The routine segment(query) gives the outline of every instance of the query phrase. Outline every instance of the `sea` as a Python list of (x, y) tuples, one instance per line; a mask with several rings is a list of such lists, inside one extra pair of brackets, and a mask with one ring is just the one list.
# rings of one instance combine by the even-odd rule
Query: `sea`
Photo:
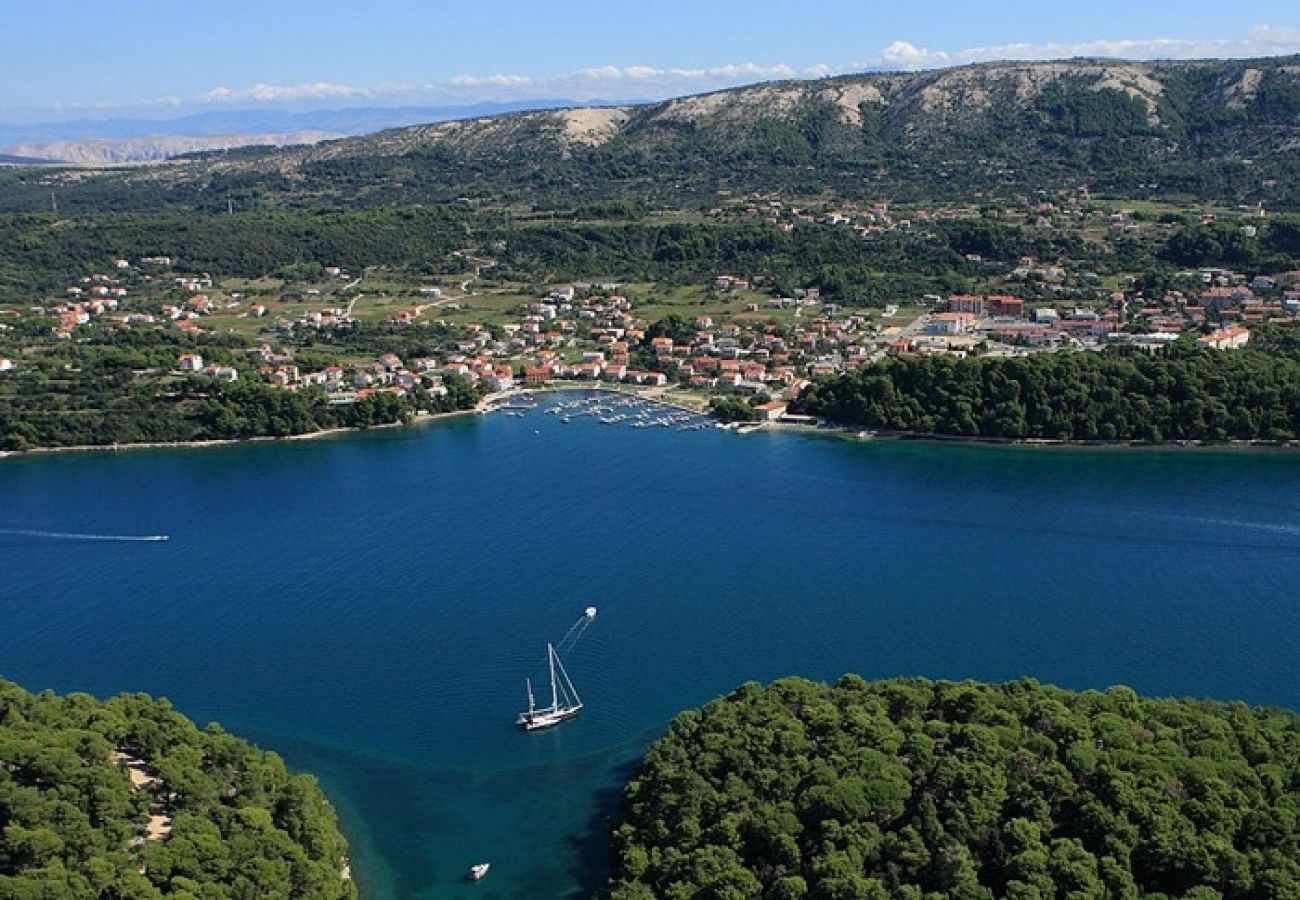
[[(542, 396), (536, 408), (307, 441), (254, 443), (208, 448), (53, 454), (0, 459), (0, 675), (31, 689), (162, 695), (200, 724), (214, 720), (320, 778), (352, 844), (352, 869), (366, 899), (589, 897), (609, 873), (609, 831), (619, 809), (620, 787), (676, 714), (746, 683), (793, 675), (831, 681), (844, 673), (999, 681), (1027, 677), (1079, 690), (1125, 684), (1150, 695), (1201, 697), (1300, 707), (1300, 454), (1291, 451), (1010, 447), (867, 440), (814, 432), (697, 430), (548, 412), (583, 395)], [(546, 643), (558, 641), (591, 605), (598, 615), (563, 660), (586, 709), (553, 730), (525, 734), (513, 724), (524, 705), (526, 676), (546, 695)], [(486, 860), (492, 869), (481, 884), (466, 883), (467, 866)]]

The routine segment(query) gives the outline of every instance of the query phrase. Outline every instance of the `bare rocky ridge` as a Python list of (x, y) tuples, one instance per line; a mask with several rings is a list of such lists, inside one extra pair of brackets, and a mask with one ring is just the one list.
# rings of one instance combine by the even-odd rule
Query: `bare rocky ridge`
[(906, 131), (919, 137), (932, 137), (955, 126), (977, 124), (980, 118), (994, 110), (1004, 113), (1028, 109), (1051, 87), (1068, 91), (1117, 92), (1142, 102), (1150, 125), (1162, 126), (1161, 102), (1169, 75), (1197, 68), (1225, 68), (1205, 100), (1228, 109), (1246, 109), (1256, 98), (1266, 72), (1300, 85), (1300, 67), (1278, 61), (1149, 63), (1106, 60), (1071, 60), (1067, 61), (990, 63), (919, 73), (876, 73), (806, 81), (772, 82), (678, 98), (649, 105), (582, 108), (520, 113), (382, 131), (376, 134), (287, 151), (287, 162), (364, 155), (400, 155), (430, 146), (470, 155), (493, 154), (526, 146), (539, 151), (557, 153), (605, 144), (616, 138), (635, 138), (653, 126), (670, 125), (724, 132), (744, 132), (760, 121), (790, 119), (813, 104), (832, 106), (842, 124), (861, 126), (864, 106), (906, 123)]
[[(624, 195), (664, 203), (724, 190), (827, 190), (847, 197), (860, 190), (887, 196), (923, 196), (939, 187), (956, 195), (1084, 184), (1134, 197), (1154, 188), (1234, 202), (1300, 205), (1295, 152), (1300, 145), (1300, 58), (1151, 62), (1089, 59), (991, 63), (912, 73), (877, 73), (758, 84), (648, 104), (526, 111), (407, 127), (276, 150), (235, 150), (189, 156), (95, 182), (97, 204), (108, 193), (143, 185), (170, 205), (196, 203), (206, 184), (257, 192), (257, 202), (374, 203), (445, 202), (461, 197), (510, 197), (535, 201)], [(0, 204), (7, 209), (48, 208), (50, 188), (73, 182), (90, 197), (89, 181), (73, 173), (50, 175), (20, 200)], [(115, 202), (119, 209), (148, 207), (138, 191)]]

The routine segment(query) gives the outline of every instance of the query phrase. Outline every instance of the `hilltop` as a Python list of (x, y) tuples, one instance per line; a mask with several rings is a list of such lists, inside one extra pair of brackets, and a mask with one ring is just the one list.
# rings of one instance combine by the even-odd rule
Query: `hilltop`
[(550, 203), (615, 196), (666, 205), (705, 204), (720, 191), (896, 199), (990, 196), (1080, 187), (1127, 197), (1151, 196), (1287, 207), (1300, 206), (1300, 57), (1255, 60), (1151, 62), (1081, 59), (1063, 61), (991, 63), (916, 73), (878, 73), (760, 84), (649, 104), (531, 111), (385, 130), (375, 134), (286, 149), (258, 148), (201, 154), (133, 172), (92, 175), (76, 170), (30, 173), (0, 185), (0, 210), (47, 209), (52, 189), (66, 212), (173, 207), (193, 208), (420, 203), (457, 201)]
[(658, 897), (867, 898), (951, 897), (972, 900), (1084, 897), (1282, 898), (1295, 896), (1300, 881), (1296, 781), (1300, 756), (1300, 716), (1288, 711), (1200, 701), (1143, 698), (1124, 686), (1078, 693), (1023, 680), (1000, 685), (901, 678), (872, 682), (848, 674), (832, 687), (790, 677), (765, 688), (753, 683), (676, 719), (666, 735), (650, 748), (624, 792), (624, 820), (615, 831), (616, 867), (608, 895), (615, 900)]
[(203, 732), (164, 701), (141, 694), (121, 695), (102, 702), (84, 694), (30, 693), (0, 678), (0, 880), (0, 896), (66, 898), (265, 897), (349, 900), (357, 895), (334, 811), (311, 776), (289, 774), (281, 758), (229, 735), (212, 723)]

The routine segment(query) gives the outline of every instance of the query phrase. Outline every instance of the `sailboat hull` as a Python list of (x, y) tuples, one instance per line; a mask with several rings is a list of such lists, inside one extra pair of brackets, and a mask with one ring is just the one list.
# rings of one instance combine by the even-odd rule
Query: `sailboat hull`
[(517, 724), (527, 731), (542, 730), (559, 724), (564, 721), (577, 715), (583, 707), (579, 706), (563, 707), (551, 709), (543, 709), (522, 713), (517, 720)]

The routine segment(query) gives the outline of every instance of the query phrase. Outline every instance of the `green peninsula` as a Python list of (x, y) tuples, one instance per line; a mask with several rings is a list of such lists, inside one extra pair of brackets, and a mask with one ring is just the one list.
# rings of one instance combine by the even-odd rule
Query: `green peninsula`
[(338, 900), (357, 897), (345, 857), (347, 847), (333, 810), (312, 777), (290, 774), (279, 756), (258, 749), (212, 725), (201, 731), (166, 702), (139, 694), (123, 695), (101, 702), (85, 694), (33, 694), (0, 679), (0, 898), (11, 900), (81, 898), (204, 898), (304, 898)]
[(900, 679), (872, 682), (848, 675), (832, 686), (797, 679), (744, 685), (730, 695), (678, 716), (665, 737), (652, 746), (626, 789), (624, 819), (615, 832), (616, 867), (609, 890), (613, 898), (1014, 898), (1285, 898), (1300, 893), (1300, 716), (1283, 710), (1198, 701), (1142, 698), (1126, 687), (1077, 693), (1023, 680), (1001, 685)]

